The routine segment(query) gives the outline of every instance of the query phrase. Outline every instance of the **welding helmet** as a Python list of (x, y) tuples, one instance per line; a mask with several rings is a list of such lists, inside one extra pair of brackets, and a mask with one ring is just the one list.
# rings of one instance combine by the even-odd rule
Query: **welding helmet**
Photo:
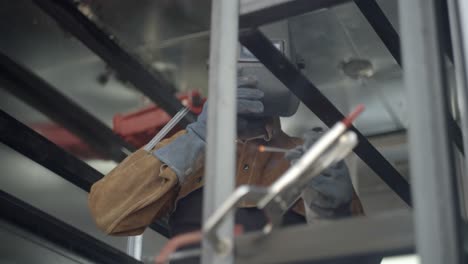
[[(260, 116), (267, 117), (275, 116), (288, 117), (296, 113), (300, 102), (298, 98), (282, 83), (260, 62), (255, 57), (247, 48), (240, 46), (239, 48), (238, 67), (238, 76), (255, 76), (257, 80), (257, 88), (264, 92), (263, 105), (264, 103), (264, 113)], [(273, 44), (282, 52), (287, 55), (284, 40), (273, 40)]]

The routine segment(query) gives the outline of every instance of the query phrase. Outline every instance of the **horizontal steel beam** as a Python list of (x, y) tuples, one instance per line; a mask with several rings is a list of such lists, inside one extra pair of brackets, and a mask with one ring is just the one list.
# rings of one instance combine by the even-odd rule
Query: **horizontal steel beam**
[(349, 260), (345, 263), (366, 263), (363, 259), (379, 259), (380, 257), (411, 253), (414, 252), (414, 235), (411, 211), (393, 211), (382, 215), (367, 217), (361, 217), (318, 223), (311, 225), (301, 225), (277, 230), (266, 236), (261, 232), (252, 233), (240, 236), (235, 240), (236, 250), (236, 263), (293, 263), (297, 262), (304, 263), (334, 263), (337, 260)]
[[(258, 30), (246, 30), (241, 33), (240, 42), (257, 58), (287, 87), (314, 113), (328, 126), (330, 127), (344, 118), (344, 115), (322, 94), (318, 88), (277, 49), (274, 46), (269, 39)], [(409, 184), (400, 174), (360, 132), (352, 126), (352, 130), (358, 135), (359, 145), (355, 148), (354, 152), (404, 201), (411, 206), (411, 198)]]
[[(28, 204), (5, 192), (0, 190), (0, 218), (5, 220), (11, 224), (53, 243), (64, 250), (69, 251), (97, 263), (107, 263), (111, 264), (118, 263), (126, 263), (133, 264), (142, 263), (124, 253), (69, 225), (39, 210)], [(8, 243), (6, 240), (1, 243)]]
[[(121, 76), (132, 84), (137, 89), (172, 116), (184, 107), (175, 95), (176, 89), (172, 83), (165, 79), (163, 75), (148, 65), (146, 65), (139, 59), (126, 50), (117, 41), (113, 35), (106, 32), (91, 21), (77, 9), (73, 2), (69, 0), (34, 0), (35, 4), (53, 19), (63, 28), (73, 35), (98, 56)], [(195, 120), (194, 115), (190, 113), (181, 122), (183, 126)]]
[(0, 52), (0, 82), (3, 88), (44, 114), (79, 137), (91, 147), (104, 157), (119, 162), (136, 149), (118, 136), (108, 127), (103, 123), (60, 92), (48, 83), (23, 66), (15, 62), (10, 58)]
[(244, 28), (249, 27), (257, 27), (266, 24), (275, 22), (316, 10), (330, 7), (348, 2), (350, 0), (271, 0), (240, 0), (240, 27)]
[[(0, 141), (11, 148), (27, 157), (53, 172), (78, 187), (88, 192), (92, 184), (103, 177), (101, 173), (62, 149), (6, 113), (0, 110)], [(165, 237), (169, 236), (167, 225), (159, 221), (151, 225), (151, 228)]]

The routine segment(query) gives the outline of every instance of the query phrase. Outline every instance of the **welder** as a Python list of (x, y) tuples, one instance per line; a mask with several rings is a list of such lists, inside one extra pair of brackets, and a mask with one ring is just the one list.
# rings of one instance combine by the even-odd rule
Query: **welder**
[[(156, 219), (169, 216), (169, 229), (172, 236), (201, 229), (205, 155), (208, 102), (195, 122), (189, 125), (183, 130), (156, 145), (151, 155), (136, 152), (141, 163), (137, 166), (128, 158), (115, 169), (92, 186), (89, 198), (89, 204), (97, 225), (108, 234), (117, 235), (138, 235)], [(323, 131), (320, 129), (312, 129), (306, 132), (303, 138), (290, 137), (281, 130), (279, 115), (292, 115), (298, 110), (299, 101), (284, 87), (287, 97), (263, 87), (256, 76), (249, 75), (238, 78), (237, 101), (237, 127), (238, 131), (237, 148), (236, 185), (247, 185), (268, 186), (282, 175), (318, 138)], [(306, 220), (311, 223), (324, 219), (334, 219), (363, 214), (360, 202), (354, 191), (347, 167), (342, 161), (333, 165), (311, 181), (307, 190), (307, 207), (314, 213)], [(261, 229), (267, 222), (263, 212), (257, 209), (254, 204), (242, 203), (236, 212), (235, 220), (247, 232)], [(304, 202), (301, 198), (284, 216), (284, 226), (306, 222)], [(290, 149), (287, 153), (259, 152), (260, 145)]]

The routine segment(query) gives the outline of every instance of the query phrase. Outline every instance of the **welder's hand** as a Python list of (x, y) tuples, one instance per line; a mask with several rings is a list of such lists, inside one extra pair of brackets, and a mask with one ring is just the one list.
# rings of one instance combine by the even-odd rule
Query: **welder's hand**
[[(153, 154), (165, 164), (169, 166), (177, 175), (180, 183), (184, 181), (187, 176), (203, 166), (205, 149), (208, 103), (205, 103), (202, 111), (197, 118), (197, 121), (192, 123), (186, 127), (187, 133), (179, 137), (169, 144), (153, 152)], [(247, 130), (258, 124), (250, 118), (256, 120), (254, 116), (263, 113), (263, 104), (261, 100), (263, 97), (263, 92), (255, 87), (257, 82), (256, 78), (249, 76), (244, 77), (239, 77), (237, 81), (237, 102), (238, 124), (238, 131)]]
[[(353, 189), (348, 169), (344, 162), (340, 162), (333, 164), (311, 180), (307, 188), (303, 190), (302, 195), (306, 208), (306, 212), (310, 210), (321, 218), (335, 218), (351, 215), (350, 206), (352, 201)], [(289, 151), (285, 154), (285, 158), (289, 160), (293, 164), (318, 140), (323, 133), (323, 130), (318, 129), (314, 129), (304, 133), (304, 144)], [(307, 215), (309, 221), (309, 212)]]
[(264, 126), (264, 119), (260, 117), (264, 110), (264, 106), (262, 100), (264, 96), (264, 92), (257, 88), (257, 79), (253, 76), (244, 76), (238, 78), (237, 99), (237, 129), (239, 133), (241, 133), (246, 130), (250, 130)]
[[(262, 114), (264, 110), (264, 106), (261, 100), (264, 98), (264, 92), (256, 88), (257, 80), (254, 76), (245, 76), (241, 77), (238, 77), (236, 94), (237, 100), (237, 127), (239, 132), (259, 125), (263, 125), (263, 123), (257, 124), (259, 121), (263, 121), (263, 119), (259, 118), (259, 114)], [(205, 141), (206, 137), (206, 125), (208, 108), (208, 104), (206, 102), (202, 111), (195, 122), (191, 124), (187, 127), (187, 130), (191, 130), (203, 140)]]

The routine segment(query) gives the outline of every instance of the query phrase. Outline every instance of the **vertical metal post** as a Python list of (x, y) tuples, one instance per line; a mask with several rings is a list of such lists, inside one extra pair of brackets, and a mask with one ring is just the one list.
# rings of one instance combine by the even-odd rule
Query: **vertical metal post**
[[(452, 38), (453, 51), (454, 59), (456, 84), (458, 97), (457, 97), (459, 109), (461, 125), (463, 134), (463, 142), (465, 149), (468, 147), (468, 90), (468, 2), (465, 0), (448, 0), (448, 5), (450, 25), (450, 31)], [(465, 195), (465, 199), (464, 203), (465, 207), (465, 213), (468, 209), (468, 155), (465, 155), (462, 172), (462, 178), (460, 182)], [(464, 217), (468, 217), (466, 212)]]
[[(239, 9), (239, 4), (237, 0), (212, 0), (210, 52), (208, 110), (206, 159), (203, 210), (203, 220), (206, 220), (234, 189), (235, 173), (235, 150), (236, 128), (236, 70)], [(216, 253), (206, 240), (202, 243), (202, 263), (233, 263), (232, 251), (222, 255)], [(233, 218), (231, 214), (219, 231), (221, 236), (233, 240)]]
[(141, 260), (142, 258), (143, 237), (143, 236), (144, 235), (140, 235), (136, 236), (132, 236), (128, 237), (127, 242), (127, 254), (138, 260)]
[(453, 157), (448, 139), (446, 96), (445, 62), (441, 51), (440, 12), (440, 0), (401, 0), (399, 4), (403, 60), (404, 78), (408, 93), (409, 105), (409, 137), (411, 172), (411, 183), (413, 197), (417, 252), (421, 258), (421, 263), (429, 264), (444, 263), (450, 264), (461, 263), (458, 223), (459, 219), (454, 181), (453, 162)]

